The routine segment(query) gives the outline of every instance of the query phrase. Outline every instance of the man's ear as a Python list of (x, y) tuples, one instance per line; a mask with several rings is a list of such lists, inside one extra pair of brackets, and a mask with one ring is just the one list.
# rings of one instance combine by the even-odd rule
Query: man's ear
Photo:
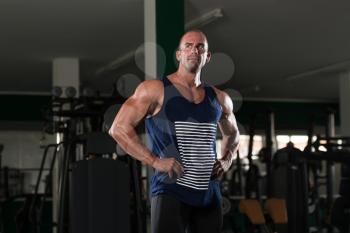
[(180, 61), (180, 57), (181, 53), (180, 50), (176, 50), (176, 55), (175, 53), (177, 61), (179, 62)]
[(208, 63), (210, 61), (211, 57), (211, 52), (208, 51), (207, 54), (206, 63)]

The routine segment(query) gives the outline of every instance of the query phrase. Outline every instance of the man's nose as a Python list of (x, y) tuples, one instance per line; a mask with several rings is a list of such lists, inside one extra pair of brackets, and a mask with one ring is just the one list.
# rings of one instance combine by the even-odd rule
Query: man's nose
[(191, 52), (193, 52), (197, 54), (199, 53), (199, 49), (195, 46), (194, 45), (191, 49)]

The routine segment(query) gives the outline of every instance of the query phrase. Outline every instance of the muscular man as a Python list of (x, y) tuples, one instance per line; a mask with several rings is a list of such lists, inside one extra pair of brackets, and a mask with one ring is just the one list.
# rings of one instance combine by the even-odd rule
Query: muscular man
[[(239, 133), (234, 115), (232, 101), (226, 93), (206, 84), (201, 82), (201, 69), (210, 59), (211, 55), (208, 49), (207, 37), (201, 31), (193, 30), (183, 34), (176, 55), (179, 65), (176, 72), (164, 77), (160, 80), (148, 80), (141, 83), (130, 98), (122, 106), (113, 123), (109, 133), (127, 153), (136, 159), (154, 168), (155, 173), (152, 179), (151, 188), (152, 197), (151, 204), (151, 224), (153, 233), (219, 233), (222, 225), (221, 205), (220, 203), (221, 197), (218, 178), (230, 167), (239, 143)], [(134, 128), (144, 119), (150, 143), (148, 148), (140, 140)], [(217, 158), (215, 143), (217, 124), (223, 136), (221, 146), (222, 158)]]

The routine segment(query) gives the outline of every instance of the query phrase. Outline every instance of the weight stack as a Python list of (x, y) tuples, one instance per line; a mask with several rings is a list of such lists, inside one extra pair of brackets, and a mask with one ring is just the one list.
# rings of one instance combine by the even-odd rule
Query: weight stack
[(70, 220), (72, 233), (130, 233), (129, 189), (129, 169), (126, 163), (110, 159), (97, 158), (97, 159), (79, 161), (73, 165), (70, 193)]

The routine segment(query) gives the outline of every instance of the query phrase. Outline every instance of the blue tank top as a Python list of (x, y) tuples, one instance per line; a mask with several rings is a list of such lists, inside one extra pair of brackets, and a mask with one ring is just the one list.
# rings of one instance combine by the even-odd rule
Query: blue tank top
[(151, 192), (152, 196), (163, 194), (168, 194), (189, 205), (202, 206), (208, 205), (214, 201), (221, 199), (220, 189), (218, 180), (212, 180), (211, 176), (214, 163), (217, 156), (216, 151), (216, 139), (217, 125), (222, 113), (222, 109), (211, 86), (204, 85), (205, 91), (205, 97), (202, 102), (195, 104), (185, 99), (167, 77), (163, 77), (164, 89), (164, 97), (163, 104), (159, 112), (155, 115), (145, 119), (146, 130), (148, 137), (149, 147), (152, 152), (162, 158), (167, 158), (172, 157), (178, 160), (182, 165), (184, 169), (183, 177), (170, 179), (167, 173), (155, 171), (154, 175), (151, 182)]

